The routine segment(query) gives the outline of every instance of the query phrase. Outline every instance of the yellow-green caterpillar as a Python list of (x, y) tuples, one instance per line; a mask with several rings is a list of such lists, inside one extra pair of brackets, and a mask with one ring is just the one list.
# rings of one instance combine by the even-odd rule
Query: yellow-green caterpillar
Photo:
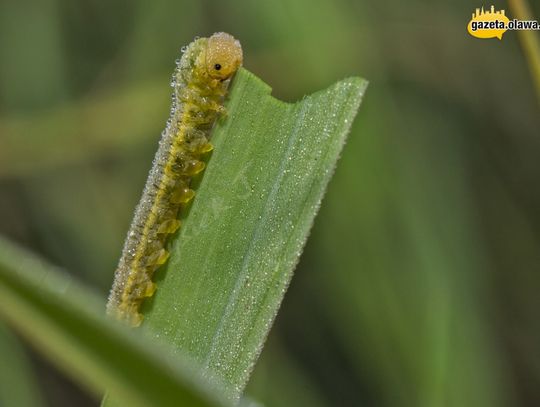
[(216, 33), (210, 37), (197, 39), (186, 47), (173, 75), (173, 99), (170, 118), (164, 131), (144, 191), (128, 233), (107, 304), (107, 313), (134, 326), (139, 326), (143, 318), (139, 308), (144, 299), (153, 295), (156, 286), (152, 279), (155, 270), (167, 261), (169, 254), (166, 248), (168, 237), (180, 227), (178, 215), (182, 205), (190, 201), (195, 193), (190, 187), (192, 177), (204, 169), (203, 155), (213, 149), (209, 141), (210, 132), (220, 113), (224, 112), (223, 101), (231, 78), (242, 64), (242, 50), (239, 42), (227, 33)]

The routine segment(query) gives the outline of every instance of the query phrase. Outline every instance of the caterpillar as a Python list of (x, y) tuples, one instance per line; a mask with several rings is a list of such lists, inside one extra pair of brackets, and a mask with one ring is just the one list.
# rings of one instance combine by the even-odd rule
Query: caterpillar
[(197, 38), (186, 47), (182, 48), (182, 56), (178, 61), (171, 83), (173, 91), (170, 117), (163, 132), (151, 170), (127, 236), (107, 304), (107, 313), (133, 326), (139, 326), (144, 318), (139, 309), (143, 301), (154, 294), (156, 285), (152, 278), (156, 270), (168, 260), (167, 240), (180, 228), (179, 214), (183, 206), (193, 199), (195, 192), (189, 187), (193, 177), (205, 169), (204, 155), (214, 148), (209, 141), (212, 128), (220, 114), (225, 112), (223, 104), (231, 78), (242, 64), (243, 55), (239, 41), (227, 33), (219, 32), (207, 38)]

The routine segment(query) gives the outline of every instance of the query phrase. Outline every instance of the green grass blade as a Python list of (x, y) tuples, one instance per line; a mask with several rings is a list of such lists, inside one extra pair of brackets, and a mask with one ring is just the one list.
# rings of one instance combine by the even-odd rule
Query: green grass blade
[(188, 353), (203, 365), (206, 374), (227, 384), (226, 392), (231, 399), (238, 399), (244, 387), (278, 309), (299, 257), (321, 200), (364, 92), (367, 82), (358, 78), (346, 79), (295, 104), (284, 103), (270, 96), (270, 87), (242, 68), (235, 78), (227, 105), (228, 116), (218, 124), (213, 133), (214, 152), (197, 191), (197, 195), (177, 237), (172, 243), (169, 264), (157, 274), (158, 289), (152, 300), (144, 304), (145, 322), (143, 326), (178, 349)]
[(212, 390), (215, 386), (199, 379), (195, 366), (179, 356), (172, 355), (159, 345), (159, 341), (150, 341), (103, 317), (104, 304), (78, 286), (69, 278), (31, 255), (0, 238), (0, 317), (10, 323), (39, 350), (56, 364), (99, 395), (105, 388), (109, 389), (128, 406), (182, 406), (215, 407), (228, 405), (219, 401)]

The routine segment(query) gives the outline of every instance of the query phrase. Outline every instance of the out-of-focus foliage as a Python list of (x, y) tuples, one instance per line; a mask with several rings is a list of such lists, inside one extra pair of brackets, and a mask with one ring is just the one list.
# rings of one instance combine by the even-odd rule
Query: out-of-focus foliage
[(15, 336), (3, 324), (0, 328), (0, 353), (2, 356), (2, 362), (0, 365), (0, 405), (5, 406), (27, 406), (44, 407), (45, 403), (42, 397), (35, 378), (36, 374), (32, 370), (26, 355), (21, 345)]
[[(91, 291), (74, 282), (70, 275), (66, 275), (30, 252), (24, 250), (0, 237), (0, 315), (58, 367), (99, 396), (106, 391), (123, 402), (114, 405), (141, 407), (155, 406), (174, 407), (181, 405), (196, 407), (227, 407), (233, 405), (226, 402), (217, 383), (203, 378), (198, 365), (182, 351), (174, 355), (168, 344), (148, 335), (143, 335), (113, 321), (102, 313), (103, 302)], [(22, 385), (24, 371), (19, 371), (18, 361), (10, 366), (16, 373), (8, 377), (2, 372), (3, 386), (13, 385), (2, 398), (3, 406), (39, 406), (37, 392), (29, 379)], [(12, 354), (4, 355), (4, 364), (14, 361)], [(21, 396), (22, 388), (26, 397)]]
[[(49, 0), (25, 2), (0, 2), (0, 230), (107, 293), (123, 240), (168, 112), (167, 82), (180, 48), (195, 37), (221, 30), (231, 32), (243, 42), (246, 67), (271, 85), (277, 97), (291, 101), (348, 75), (362, 75), (370, 80), (369, 95), (357, 119), (292, 284), (248, 392), (269, 407), (286, 405), (467, 406), (540, 405), (540, 330), (538, 323), (540, 276), (540, 160), (540, 115), (528, 69), (515, 32), (507, 32), (502, 41), (472, 39), (464, 29), (473, 9), (482, 5), (468, 2), (421, 2), (328, 0), (196, 2), (166, 1), (75, 2)], [(49, 405), (97, 405), (34, 357)], [(538, 5), (532, 4), (534, 16), (540, 17)]]

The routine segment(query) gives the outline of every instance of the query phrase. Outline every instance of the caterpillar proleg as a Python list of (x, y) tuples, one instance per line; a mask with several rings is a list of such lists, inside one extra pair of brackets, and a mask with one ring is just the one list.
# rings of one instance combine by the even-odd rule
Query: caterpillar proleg
[(239, 42), (230, 35), (222, 32), (207, 38), (196, 39), (184, 49), (172, 78), (173, 98), (170, 118), (164, 131), (144, 190), (126, 239), (107, 304), (107, 313), (134, 326), (139, 326), (143, 318), (139, 308), (144, 299), (153, 295), (157, 285), (151, 280), (155, 271), (166, 262), (169, 255), (166, 245), (169, 237), (181, 227), (178, 217), (180, 209), (195, 196), (195, 192), (190, 187), (193, 176), (204, 170), (203, 155), (213, 149), (209, 141), (211, 130), (219, 115), (224, 112), (223, 102), (230, 80), (242, 63), (242, 50)]

